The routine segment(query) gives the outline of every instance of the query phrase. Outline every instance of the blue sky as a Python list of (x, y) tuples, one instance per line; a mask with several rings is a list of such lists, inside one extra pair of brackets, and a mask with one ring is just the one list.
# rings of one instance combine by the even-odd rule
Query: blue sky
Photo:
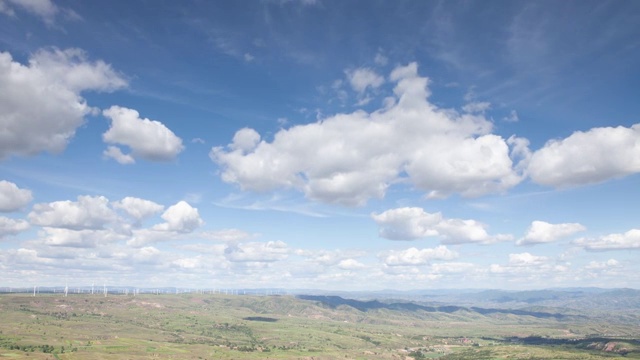
[(639, 287), (640, 120), (637, 90), (640, 86), (640, 4), (634, 1), (277, 1), (230, 2), (194, 1), (117, 1), (109, 2), (0, 0), (0, 286), (59, 285), (66, 282), (145, 286), (322, 288), (335, 290), (453, 288)]

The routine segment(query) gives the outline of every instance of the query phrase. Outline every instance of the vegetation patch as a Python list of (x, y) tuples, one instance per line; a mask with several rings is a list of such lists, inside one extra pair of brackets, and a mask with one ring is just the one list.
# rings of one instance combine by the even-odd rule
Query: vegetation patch
[(269, 322), (276, 322), (279, 320), (275, 318), (274, 318), (258, 316), (252, 316), (243, 318), (245, 320), (250, 321)]
[[(638, 313), (627, 310), (624, 316), (595, 317), (572, 310), (571, 317), (536, 317), (515, 312), (482, 314), (471, 311), (426, 311), (422, 308), (394, 302), (389, 307), (382, 302), (356, 302), (330, 298), (338, 304), (329, 306), (318, 300), (311, 301), (289, 296), (231, 296), (216, 294), (114, 296), (107, 298), (84, 294), (66, 297), (49, 294), (35, 298), (22, 294), (1, 294), (2, 316), (0, 323), (0, 353), (3, 358), (39, 359), (134, 360), (168, 358), (177, 359), (312, 359), (320, 360), (340, 358), (402, 360), (434, 359), (449, 360), (557, 359), (582, 360), (640, 359), (640, 330), (637, 326)], [(562, 314), (561, 307), (540, 312)], [(362, 303), (374, 308), (363, 309)]]

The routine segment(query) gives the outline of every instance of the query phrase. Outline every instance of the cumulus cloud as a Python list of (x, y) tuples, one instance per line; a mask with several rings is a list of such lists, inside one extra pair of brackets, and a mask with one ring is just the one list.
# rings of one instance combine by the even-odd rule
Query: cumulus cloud
[(33, 198), (31, 191), (27, 189), (20, 189), (17, 185), (13, 183), (8, 181), (2, 180), (0, 183), (0, 212), (11, 212), (19, 210), (23, 208), (30, 202), (34, 199)]
[(141, 222), (163, 211), (164, 206), (149, 200), (133, 197), (127, 197), (113, 203), (103, 196), (79, 196), (77, 201), (60, 201), (36, 204), (27, 216), (31, 224), (42, 226), (38, 240), (45, 245), (59, 247), (92, 248), (113, 242), (126, 241), (128, 245), (135, 247), (141, 247), (150, 243), (180, 239), (183, 235), (191, 233), (204, 223), (199, 215), (198, 210), (184, 201), (180, 201), (163, 212), (161, 216), (164, 222), (145, 228), (140, 229)]
[[(200, 217), (197, 209), (182, 201), (168, 208), (161, 216), (164, 222), (148, 228), (138, 229), (140, 222), (157, 214), (163, 210), (164, 206), (148, 200), (132, 197), (126, 197), (119, 201), (111, 202), (103, 196), (79, 196), (77, 201), (60, 201), (36, 204), (28, 215), (29, 223), (43, 227), (39, 234), (40, 243), (51, 246), (61, 246), (83, 248), (88, 248), (114, 241), (125, 241), (132, 246), (138, 247), (154, 242), (176, 239), (182, 235), (191, 232), (204, 223)], [(115, 210), (121, 210), (121, 215)]]
[(365, 267), (365, 265), (358, 261), (354, 259), (348, 258), (350, 259), (344, 259), (339, 262), (337, 266), (341, 269), (344, 270), (357, 270), (361, 269)]
[(125, 242), (129, 246), (139, 248), (149, 244), (167, 241), (178, 240), (180, 233), (168, 230), (167, 225), (163, 223), (154, 226), (150, 228), (136, 229), (131, 232), (131, 237)]
[(103, 151), (103, 155), (107, 158), (111, 158), (121, 164), (126, 165), (135, 163), (134, 157), (129, 154), (124, 154), (120, 148), (115, 146), (109, 146)]
[[(352, 206), (364, 205), (369, 198), (382, 198), (390, 184), (400, 181), (406, 181), (423, 190), (431, 197), (445, 197), (455, 192), (470, 197), (504, 191), (519, 183), (523, 176), (514, 166), (514, 161), (521, 160), (512, 147), (523, 142), (515, 138), (508, 141), (492, 133), (492, 123), (481, 115), (471, 114), (460, 114), (454, 110), (440, 109), (428, 101), (428, 79), (417, 74), (417, 64), (395, 68), (389, 78), (396, 83), (393, 96), (388, 99), (384, 108), (370, 113), (359, 111), (348, 114), (338, 114), (310, 124), (296, 126), (278, 131), (271, 142), (259, 139), (255, 132), (242, 128), (228, 147), (213, 147), (210, 153), (211, 159), (222, 167), (221, 176), (223, 181), (236, 184), (245, 190), (263, 192), (282, 188), (302, 191), (309, 199)], [(369, 82), (361, 81), (358, 89), (370, 87)]]
[(20, 248), (16, 250), (13, 249), (9, 250), (9, 256), (7, 257), (12, 263), (25, 264), (32, 268), (37, 265), (45, 264), (48, 265), (53, 264), (54, 260), (53, 259), (41, 257), (36, 250), (23, 248)]
[(29, 222), (19, 219), (18, 220), (9, 218), (0, 215), (0, 239), (6, 236), (10, 235), (14, 235), (26, 230), (29, 229)]
[(501, 241), (512, 240), (512, 235), (499, 234), (494, 236), (488, 234), (486, 230), (487, 226), (475, 220), (451, 219), (444, 218), (441, 213), (427, 213), (422, 208), (412, 207), (405, 207), (388, 210), (379, 214), (371, 214), (372, 218), (380, 227), (379, 233), (381, 237), (393, 240), (413, 240), (428, 237), (440, 237), (443, 243), (455, 244), (464, 243), (477, 243), (486, 244)]
[(134, 162), (136, 157), (153, 161), (166, 161), (174, 159), (184, 148), (181, 138), (177, 137), (174, 133), (161, 122), (144, 118), (140, 118), (139, 113), (135, 110), (117, 106), (113, 106), (103, 111), (103, 115), (111, 120), (111, 126), (103, 135), (103, 139), (106, 143), (126, 146), (131, 149), (131, 154), (124, 154), (120, 148), (112, 146), (105, 150), (104, 155), (112, 158), (121, 163), (126, 164)]
[(102, 61), (90, 62), (84, 52), (78, 49), (64, 49), (38, 50), (30, 58), (27, 66), (14, 61), (8, 52), (0, 52), (0, 130), (0, 159), (13, 155), (33, 155), (43, 151), (58, 153), (64, 150), (68, 142), (75, 134), (76, 129), (83, 124), (85, 115), (90, 114), (93, 110), (80, 95), (83, 91), (112, 91), (126, 86), (127, 82), (107, 64)]
[(286, 243), (279, 241), (270, 241), (268, 242), (254, 242), (237, 244), (228, 246), (225, 251), (225, 255), (228, 260), (234, 262), (272, 262), (286, 259), (290, 251)]
[(168, 208), (161, 216), (165, 223), (154, 225), (153, 230), (174, 232), (181, 233), (188, 233), (192, 232), (205, 223), (199, 216), (198, 209), (193, 207), (184, 201), (181, 201), (176, 204)]
[(321, 271), (326, 270), (326, 267), (336, 265), (345, 260), (352, 258), (364, 256), (364, 252), (356, 250), (343, 250), (339, 249), (333, 250), (312, 250), (296, 249), (295, 254), (306, 258), (306, 263), (309, 264), (318, 265), (317, 269)]
[(182, 258), (174, 260), (172, 264), (180, 268), (185, 269), (195, 269), (202, 266), (203, 259), (199, 256), (195, 257), (187, 258)]
[(140, 221), (158, 213), (164, 210), (164, 206), (156, 203), (152, 201), (133, 197), (125, 197), (125, 198), (112, 204), (115, 209), (120, 209), (136, 220)]
[(134, 250), (130, 257), (138, 262), (147, 263), (152, 263), (156, 261), (162, 254), (160, 250), (152, 246), (147, 246)]
[(613, 127), (594, 128), (586, 132), (578, 131), (564, 139), (548, 141), (544, 147), (534, 152), (529, 163), (528, 172), (532, 180), (537, 183), (560, 188), (602, 182), (613, 178), (617, 178), (640, 172), (640, 124), (636, 124), (628, 128), (623, 126)]
[(45, 245), (60, 247), (85, 248), (92, 248), (112, 242), (122, 241), (127, 239), (127, 236), (115, 232), (111, 230), (90, 230), (86, 229), (82, 230), (74, 230), (62, 228), (58, 228), (44, 227), (40, 234), (40, 237)]
[(490, 265), (489, 269), (490, 273), (508, 275), (525, 274), (536, 275), (547, 274), (551, 272), (565, 272), (569, 269), (563, 265), (551, 265), (549, 257), (533, 255), (533, 254), (527, 252), (521, 253), (509, 254), (509, 259), (508, 264), (504, 265), (494, 264)]
[(34, 243), (46, 245), (50, 247), (97, 248), (113, 242), (126, 242), (129, 246), (141, 247), (150, 243), (180, 239), (184, 235), (192, 232), (204, 223), (200, 217), (197, 209), (182, 201), (168, 208), (160, 217), (165, 221), (147, 228), (140, 228), (141, 222), (163, 211), (164, 206), (149, 200), (133, 197), (127, 197), (115, 202), (111, 202), (104, 196), (78, 196), (77, 201), (58, 201), (47, 203), (41, 203), (34, 205), (28, 216), (31, 225), (37, 225), (42, 227), (38, 234), (38, 239)]
[(533, 255), (527, 252), (522, 253), (512, 254), (509, 255), (509, 266), (538, 266), (544, 264), (549, 259), (546, 257)]
[(620, 267), (620, 263), (616, 260), (614, 259), (610, 259), (608, 260), (603, 262), (593, 261), (589, 262), (589, 263), (585, 268), (585, 269), (592, 270), (603, 270)]
[(384, 77), (380, 76), (374, 71), (370, 69), (366, 68), (359, 68), (354, 70), (348, 70), (345, 72), (350, 85), (351, 85), (352, 89), (359, 93), (363, 93), (369, 88), (374, 89), (380, 87), (384, 82)]
[(594, 238), (581, 238), (573, 241), (572, 243), (585, 249), (591, 251), (625, 250), (635, 250), (640, 249), (640, 229), (632, 229), (622, 234), (616, 233)]
[(524, 237), (517, 241), (517, 245), (529, 245), (553, 242), (557, 240), (574, 234), (578, 232), (585, 231), (586, 227), (578, 223), (569, 223), (553, 224), (542, 221), (533, 221)]
[(62, 228), (75, 230), (88, 229), (101, 229), (107, 224), (116, 220), (116, 214), (109, 206), (109, 200), (102, 196), (78, 196), (76, 203), (70, 200), (35, 204), (32, 210), (28, 215), (29, 221), (34, 225)]
[(458, 254), (454, 251), (450, 250), (445, 246), (442, 245), (435, 248), (418, 249), (414, 247), (405, 250), (397, 251), (389, 251), (380, 255), (384, 263), (389, 266), (406, 266), (425, 265), (434, 260), (451, 260), (457, 258)]
[(234, 150), (238, 150), (246, 153), (254, 150), (257, 145), (260, 141), (260, 136), (255, 130), (248, 128), (244, 128), (236, 132), (234, 136), (233, 141), (230, 145), (230, 148)]

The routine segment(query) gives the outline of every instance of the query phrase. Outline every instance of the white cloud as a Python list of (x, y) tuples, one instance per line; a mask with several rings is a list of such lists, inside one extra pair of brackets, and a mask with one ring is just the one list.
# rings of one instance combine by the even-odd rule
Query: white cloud
[(621, 234), (611, 234), (595, 238), (581, 238), (573, 241), (572, 243), (582, 247), (587, 250), (594, 251), (625, 250), (640, 249), (640, 229), (633, 229)]
[(260, 141), (260, 136), (255, 130), (248, 128), (244, 128), (236, 132), (234, 136), (232, 144), (230, 144), (230, 148), (234, 150), (239, 150), (245, 153), (253, 151)]
[(36, 204), (28, 215), (31, 224), (43, 226), (35, 243), (55, 247), (98, 248), (112, 242), (125, 242), (132, 247), (141, 247), (150, 243), (182, 239), (204, 223), (200, 217), (197, 209), (182, 201), (168, 208), (160, 217), (165, 221), (148, 228), (140, 228), (141, 222), (161, 212), (165, 207), (152, 201), (133, 197), (126, 197), (119, 201), (113, 202), (102, 196), (79, 196), (77, 201), (60, 201)]
[(442, 219), (441, 213), (427, 213), (421, 208), (414, 207), (412, 208), (400, 208), (388, 210), (379, 214), (371, 214), (374, 220), (380, 227), (379, 235), (385, 238), (395, 240), (412, 240), (425, 237), (438, 236), (439, 232), (434, 228)]
[(516, 137), (507, 142), (499, 136), (490, 134), (493, 124), (482, 116), (469, 114), (460, 114), (453, 110), (439, 109), (428, 101), (427, 78), (417, 75), (417, 63), (396, 68), (389, 78), (397, 83), (394, 91), (395, 97), (385, 108), (369, 113), (360, 110), (350, 114), (338, 114), (314, 123), (294, 126), (277, 132), (272, 142), (260, 141), (258, 136), (247, 129), (240, 130), (236, 137), (242, 138), (251, 133), (250, 141), (240, 143), (235, 140), (227, 148), (213, 147), (210, 153), (211, 159), (222, 167), (221, 177), (225, 182), (237, 184), (244, 190), (264, 192), (281, 188), (301, 190), (309, 199), (352, 206), (363, 205), (369, 198), (382, 198), (390, 184), (406, 180), (432, 197), (445, 197), (455, 192), (470, 197), (505, 191), (522, 181), (522, 175), (514, 167), (514, 159), (523, 152), (511, 152), (509, 147), (525, 143)]
[(473, 263), (453, 262), (448, 262), (446, 263), (437, 263), (431, 264), (430, 269), (432, 273), (439, 274), (460, 274), (469, 273), (476, 267)]
[(355, 104), (355, 106), (362, 106), (366, 105), (372, 101), (373, 99), (372, 97), (368, 96), (363, 96), (365, 97), (361, 97)]
[(189, 258), (183, 258), (175, 260), (171, 263), (181, 268), (186, 269), (193, 269), (198, 268), (202, 266), (202, 260), (204, 260), (200, 257), (193, 257)]
[(167, 241), (178, 240), (180, 239), (180, 233), (174, 231), (168, 230), (168, 225), (164, 223), (153, 226), (154, 227), (149, 228), (137, 229), (133, 230), (130, 238), (126, 242), (127, 245), (132, 247), (139, 248), (149, 244)]
[(514, 123), (519, 121), (519, 117), (516, 111), (517, 110), (511, 110), (511, 111), (508, 116), (504, 117), (502, 121)]
[(193, 207), (184, 201), (181, 201), (176, 204), (168, 208), (161, 216), (165, 221), (165, 223), (155, 225), (151, 230), (176, 232), (181, 233), (188, 233), (193, 231), (205, 223), (199, 216), (198, 209)]
[(10, 53), (0, 52), (0, 130), (0, 159), (13, 155), (32, 155), (44, 151), (58, 153), (64, 150), (68, 142), (74, 135), (77, 128), (83, 124), (84, 116), (91, 113), (92, 109), (80, 95), (84, 91), (92, 90), (99, 91), (112, 91), (126, 86), (127, 82), (108, 65), (102, 61), (89, 62), (84, 51), (77, 49), (64, 49), (38, 50), (31, 56), (27, 66), (13, 61)]
[(189, 244), (182, 244), (175, 247), (179, 249), (202, 254), (206, 254), (209, 256), (219, 256), (224, 255), (224, 251), (227, 247), (227, 245), (223, 243), (212, 244), (208, 243), (191, 243)]
[(379, 52), (378, 52), (375, 57), (374, 60), (375, 64), (382, 66), (386, 65), (388, 62), (388, 58)]
[(508, 264), (504, 265), (494, 264), (490, 265), (489, 270), (490, 274), (499, 274), (521, 280), (531, 276), (538, 279), (545, 276), (551, 277), (558, 275), (558, 273), (568, 271), (568, 267), (564, 265), (552, 265), (549, 258), (544, 256), (538, 256), (525, 252), (523, 253), (509, 254), (509, 259)]
[(251, 234), (245, 231), (237, 229), (224, 229), (222, 230), (199, 233), (201, 237), (208, 239), (223, 241), (229, 241), (229, 242), (245, 240), (256, 236), (256, 234)]
[(82, 230), (75, 230), (60, 228), (44, 227), (40, 234), (40, 237), (45, 245), (60, 247), (87, 248), (93, 248), (110, 242), (114, 242), (126, 240), (128, 237), (110, 230), (90, 230), (86, 229)]
[(39, 51), (29, 59), (30, 66), (32, 71), (37, 70), (41, 71), (50, 84), (60, 86), (64, 89), (69, 89), (77, 93), (90, 90), (99, 91), (113, 91), (127, 86), (127, 82), (122, 76), (112, 69), (110, 65), (100, 60), (92, 63), (88, 62), (86, 53), (82, 50), (73, 48), (64, 50), (54, 49), (50, 51), (44, 50)]
[(587, 228), (578, 223), (569, 223), (553, 224), (542, 221), (533, 221), (524, 237), (517, 241), (517, 245), (530, 245), (544, 243), (549, 243), (585, 230)]
[(9, 218), (0, 215), (0, 239), (8, 235), (14, 235), (26, 230), (29, 228), (29, 222), (19, 219), (18, 220)]
[(15, 11), (4, 2), (4, 0), (0, 0), (0, 13), (4, 14), (11, 17), (15, 16)]
[(611, 127), (593, 128), (586, 132), (578, 131), (563, 140), (553, 140), (546, 143), (544, 147), (534, 152), (529, 163), (528, 172), (534, 182), (555, 187), (564, 187), (602, 182), (613, 178), (617, 178), (640, 172), (640, 124), (635, 124), (629, 128), (621, 126), (615, 128)]
[(342, 261), (350, 258), (359, 257), (365, 255), (363, 252), (354, 250), (344, 251), (346, 250), (310, 250), (296, 249), (295, 254), (306, 258), (306, 262), (316, 265), (319, 265), (318, 270), (323, 271), (328, 266), (332, 266), (338, 264)]
[(182, 239), (184, 235), (191, 233), (204, 223), (200, 217), (197, 209), (192, 207), (183, 200), (165, 210), (161, 217), (165, 221), (148, 228), (139, 229), (141, 222), (161, 212), (165, 207), (152, 201), (133, 197), (126, 197), (119, 201), (113, 202), (102, 196), (79, 196), (77, 202), (67, 201), (60, 201), (36, 204), (28, 215), (31, 224), (43, 227), (39, 237), (40, 243), (50, 246), (85, 248), (98, 247), (111, 242), (125, 241), (131, 247), (141, 247), (150, 243)]
[(119, 163), (125, 165), (132, 164), (136, 163), (134, 157), (129, 154), (124, 154), (120, 148), (116, 146), (109, 146), (103, 151), (103, 155), (107, 158), (111, 158), (115, 160)]
[(535, 266), (539, 266), (545, 264), (549, 259), (546, 257), (533, 255), (527, 252), (523, 253), (511, 254), (509, 256), (509, 265), (518, 267)]
[(107, 224), (115, 221), (117, 217), (115, 213), (109, 206), (109, 200), (102, 196), (78, 196), (78, 202), (66, 201), (59, 201), (48, 203), (43, 203), (35, 204), (32, 211), (28, 215), (29, 221), (34, 225), (63, 228), (76, 230), (87, 229), (100, 229)]
[[(52, 24), (59, 9), (51, 0), (6, 0), (6, 1), (18, 6), (31, 13), (42, 18), (47, 24)], [(4, 8), (8, 9), (7, 5), (5, 5), (3, 1), (0, 1), (0, 9)]]
[(164, 209), (164, 206), (156, 203), (152, 201), (133, 197), (126, 197), (118, 202), (113, 203), (113, 208), (122, 210), (132, 217), (138, 221), (145, 219), (160, 212)]
[(491, 103), (487, 102), (472, 102), (465, 104), (462, 109), (464, 112), (471, 113), (483, 113), (490, 109), (491, 107)]
[(441, 213), (427, 213), (422, 208), (412, 207), (405, 207), (388, 210), (382, 213), (371, 215), (374, 220), (380, 227), (379, 233), (381, 237), (393, 240), (413, 240), (428, 237), (440, 237), (443, 243), (455, 244), (464, 243), (478, 243), (485, 244), (513, 239), (511, 235), (500, 234), (493, 236), (488, 234), (486, 230), (487, 226), (475, 220), (451, 219), (443, 218)]
[(174, 159), (184, 148), (182, 144), (182, 139), (177, 136), (161, 122), (139, 117), (139, 113), (135, 110), (117, 106), (113, 106), (108, 109), (103, 111), (103, 115), (111, 120), (111, 126), (103, 135), (103, 140), (107, 143), (128, 146), (131, 150), (131, 154), (123, 154), (121, 150), (116, 151), (110, 148), (105, 151), (104, 155), (112, 157), (121, 163), (131, 163), (132, 158), (141, 158), (154, 161), (165, 161)]
[(610, 259), (605, 262), (591, 261), (586, 267), (585, 265), (585, 269), (592, 270), (605, 270), (607, 269), (620, 267), (620, 263), (616, 260), (614, 259)]
[(19, 210), (26, 206), (30, 202), (34, 199), (33, 198), (31, 191), (27, 189), (20, 189), (17, 185), (13, 183), (8, 181), (2, 180), (0, 183), (0, 212), (11, 212)]
[(202, 202), (203, 198), (203, 194), (199, 193), (187, 193), (183, 198), (183, 200), (189, 203), (197, 204)]
[(181, 201), (169, 207), (160, 217), (166, 222), (154, 225), (150, 228), (137, 229), (132, 231), (132, 237), (127, 241), (127, 245), (134, 247), (140, 247), (152, 243), (175, 240), (180, 240), (185, 239), (185, 235), (193, 233), (199, 227), (205, 223), (200, 217), (198, 209), (193, 207), (185, 201)]
[(279, 126), (282, 127), (286, 126), (289, 122), (289, 120), (285, 117), (280, 117), (276, 120)]
[(345, 71), (350, 84), (353, 89), (354, 90), (359, 93), (363, 93), (369, 88), (375, 89), (381, 86), (384, 82), (384, 77), (380, 76), (374, 71), (370, 69), (366, 68), (357, 68), (359, 69)]
[(450, 250), (445, 246), (442, 245), (435, 248), (418, 249), (414, 247), (400, 251), (389, 251), (382, 254), (384, 264), (391, 266), (406, 266), (425, 265), (434, 260), (451, 260), (457, 258), (458, 254), (454, 251)]
[(54, 259), (50, 259), (44, 258), (39, 256), (37, 250), (22, 248), (15, 250), (9, 250), (10, 254), (9, 258), (12, 262), (26, 264), (33, 268), (34, 265), (45, 264), (52, 264)]
[(279, 241), (271, 241), (267, 242), (254, 242), (231, 245), (225, 250), (225, 255), (228, 260), (234, 262), (272, 262), (286, 259), (290, 251), (286, 243)]
[(143, 247), (138, 249), (133, 253), (131, 257), (137, 261), (149, 263), (154, 261), (161, 256), (161, 251), (156, 248), (152, 246)]
[(337, 266), (341, 269), (344, 270), (357, 270), (361, 269), (365, 267), (365, 265), (358, 261), (354, 259), (348, 258), (350, 259), (344, 259), (339, 262)]
[(267, 0), (275, 2), (279, 3), (282, 7), (282, 5), (293, 4), (299, 4), (303, 6), (314, 6), (320, 4), (320, 0)]
[[(417, 62), (413, 62), (405, 66), (398, 66), (390, 73), (389, 78), (390, 81), (397, 82), (404, 79), (414, 79), (419, 81), (422, 89), (421, 91), (426, 93), (426, 87), (429, 81), (428, 78), (421, 78), (417, 76), (418, 66)], [(403, 92), (401, 89), (396, 88), (398, 91), (394, 90), (398, 96)]]

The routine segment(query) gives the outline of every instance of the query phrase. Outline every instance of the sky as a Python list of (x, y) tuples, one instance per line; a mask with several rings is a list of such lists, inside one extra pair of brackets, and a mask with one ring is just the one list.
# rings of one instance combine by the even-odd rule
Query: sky
[(639, 1), (339, 1), (335, 0), (165, 1), (0, 0), (0, 287), (107, 284), (111, 286), (354, 290), (475, 288), (528, 289), (568, 287), (640, 287), (640, 13)]

